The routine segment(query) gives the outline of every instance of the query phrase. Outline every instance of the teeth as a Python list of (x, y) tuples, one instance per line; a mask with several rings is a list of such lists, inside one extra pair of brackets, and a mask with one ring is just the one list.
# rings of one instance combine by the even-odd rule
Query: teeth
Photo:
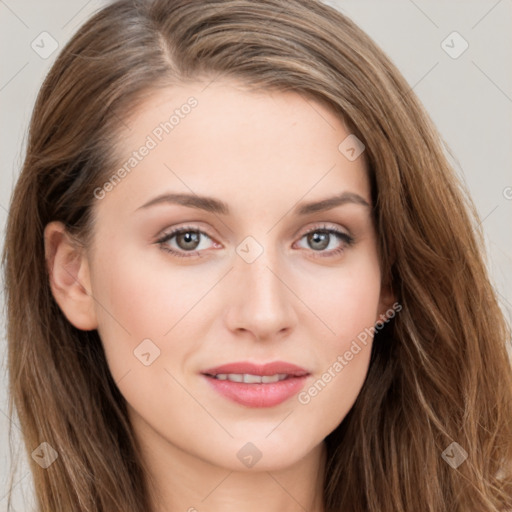
[(263, 376), (248, 374), (218, 374), (213, 377), (219, 380), (228, 380), (233, 382), (254, 383), (272, 383), (280, 381), (286, 379), (288, 376), (288, 374), (277, 374), (269, 376)]
[(261, 382), (264, 383), (271, 383), (279, 381), (279, 374), (271, 376), (262, 376), (261, 378)]
[(262, 382), (262, 378), (263, 377), (254, 375), (248, 374), (244, 374), (243, 377), (243, 382), (246, 383), (260, 383)]

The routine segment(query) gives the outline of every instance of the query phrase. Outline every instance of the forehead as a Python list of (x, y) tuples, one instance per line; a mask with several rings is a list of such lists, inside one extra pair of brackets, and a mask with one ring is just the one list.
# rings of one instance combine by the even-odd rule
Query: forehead
[(271, 204), (291, 206), (305, 196), (309, 200), (339, 192), (352, 191), (370, 199), (364, 156), (351, 161), (340, 148), (350, 134), (340, 117), (320, 102), (293, 92), (249, 91), (233, 82), (217, 82), (209, 83), (200, 82), (159, 90), (146, 98), (128, 118), (117, 146), (118, 164), (112, 175), (121, 169), (125, 171), (107, 196), (108, 202), (119, 201), (121, 207), (139, 206), (157, 193), (172, 192), (217, 196), (238, 207), (264, 208)]

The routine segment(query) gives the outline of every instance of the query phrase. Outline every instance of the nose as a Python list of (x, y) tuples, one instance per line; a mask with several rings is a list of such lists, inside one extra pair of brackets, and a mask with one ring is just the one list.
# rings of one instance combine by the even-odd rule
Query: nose
[(294, 296), (292, 283), (286, 282), (291, 280), (289, 273), (285, 272), (283, 262), (278, 260), (274, 253), (265, 250), (254, 262), (249, 263), (237, 256), (230, 277), (234, 292), (229, 294), (230, 299), (225, 317), (228, 328), (234, 332), (249, 332), (257, 340), (272, 340), (291, 332), (297, 323), (298, 318), (295, 305), (300, 301)]

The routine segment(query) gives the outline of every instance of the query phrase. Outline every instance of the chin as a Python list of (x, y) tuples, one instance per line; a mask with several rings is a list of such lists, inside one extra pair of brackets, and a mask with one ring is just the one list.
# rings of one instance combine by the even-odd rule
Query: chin
[(246, 436), (242, 439), (236, 438), (224, 443), (216, 442), (216, 448), (215, 453), (208, 453), (207, 460), (212, 464), (230, 471), (243, 472), (278, 471), (285, 470), (293, 466), (302, 460), (309, 457), (317, 450), (322, 448), (323, 438), (317, 443), (304, 441), (312, 437), (298, 434), (296, 439), (283, 433), (280, 435), (272, 433), (268, 439), (261, 435), (253, 438)]

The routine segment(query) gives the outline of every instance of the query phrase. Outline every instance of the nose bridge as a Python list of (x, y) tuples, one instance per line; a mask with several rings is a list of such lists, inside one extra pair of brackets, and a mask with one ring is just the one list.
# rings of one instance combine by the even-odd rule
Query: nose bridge
[(260, 243), (248, 236), (237, 248), (237, 255), (233, 277), (236, 281), (238, 289), (236, 303), (232, 305), (232, 319), (237, 327), (252, 331), (259, 336), (268, 336), (274, 334), (285, 328), (289, 327), (294, 323), (295, 317), (292, 301), (293, 295), (286, 285), (286, 279), (283, 262), (279, 255), (279, 251), (270, 245), (270, 238), (266, 238), (267, 244)]
[[(249, 240), (241, 247), (237, 251), (240, 257), (236, 264), (238, 276), (247, 287), (247, 291), (251, 290), (251, 298), (261, 299), (270, 305), (280, 299), (284, 299), (283, 292), (284, 283), (278, 277), (282, 267), (281, 263), (278, 260), (278, 254), (275, 248), (271, 247), (270, 242), (264, 245), (260, 244), (259, 252), (254, 252), (259, 249)], [(240, 256), (241, 251), (248, 247), (254, 260)]]

